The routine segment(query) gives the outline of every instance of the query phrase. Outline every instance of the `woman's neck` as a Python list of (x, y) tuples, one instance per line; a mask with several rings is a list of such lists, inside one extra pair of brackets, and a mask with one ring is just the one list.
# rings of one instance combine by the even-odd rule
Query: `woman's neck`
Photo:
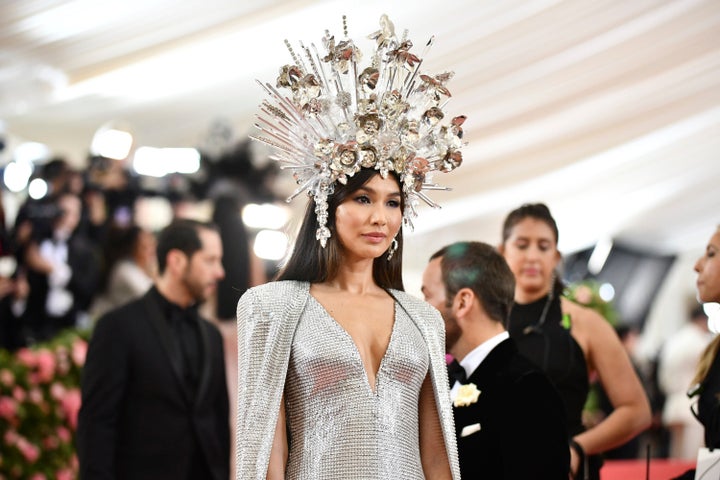
[(534, 291), (527, 291), (520, 289), (516, 288), (515, 295), (515, 302), (522, 304), (528, 304), (548, 295), (550, 289), (546, 289)]
[(373, 261), (361, 262), (345, 264), (340, 267), (336, 275), (332, 278), (322, 282), (325, 287), (336, 290), (359, 294), (376, 292), (379, 288), (375, 282), (373, 275)]

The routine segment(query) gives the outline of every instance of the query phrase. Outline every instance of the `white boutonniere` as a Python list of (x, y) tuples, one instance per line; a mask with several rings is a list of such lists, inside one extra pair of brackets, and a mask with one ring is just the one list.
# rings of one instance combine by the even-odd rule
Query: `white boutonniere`
[(477, 402), (481, 392), (474, 383), (468, 383), (470, 384), (461, 385), (457, 392), (457, 394), (453, 403), (455, 407), (459, 407), (468, 406)]

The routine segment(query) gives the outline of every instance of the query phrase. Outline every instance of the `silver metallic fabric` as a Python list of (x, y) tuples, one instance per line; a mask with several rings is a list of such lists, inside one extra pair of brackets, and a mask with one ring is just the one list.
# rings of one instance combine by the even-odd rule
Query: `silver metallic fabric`
[(290, 446), (287, 478), (318, 479), (356, 478), (367, 479), (423, 479), (418, 440), (418, 396), (422, 382), (429, 371), (432, 382), (449, 460), (454, 480), (459, 478), (456, 444), (445, 364), (443, 323), (438, 313), (425, 302), (399, 291), (389, 291), (396, 298), (395, 321), (389, 346), (378, 372), (375, 391), (371, 390), (356, 347), (351, 338), (309, 293), (309, 283), (286, 281), (271, 283), (254, 288), (245, 293), (238, 304), (238, 342), (239, 356), (236, 479), (265, 479), (281, 397), (285, 393)]

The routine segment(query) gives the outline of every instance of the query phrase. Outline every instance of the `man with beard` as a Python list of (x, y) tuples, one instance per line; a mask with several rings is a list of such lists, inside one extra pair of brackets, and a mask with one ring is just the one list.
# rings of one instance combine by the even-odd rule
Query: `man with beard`
[(190, 220), (176, 220), (158, 235), (157, 252), (159, 276), (154, 286), (141, 298), (109, 312), (99, 319), (92, 336), (83, 373), (82, 398), (77, 437), (81, 479), (200, 479), (227, 480), (229, 476), (229, 411), (222, 339), (217, 327), (198, 316), (197, 307), (213, 293), (224, 272), (221, 264), (222, 248), (219, 233), (213, 225)]
[(545, 375), (517, 351), (504, 326), (512, 306), (514, 294), (514, 277), (502, 256), (489, 245), (478, 242), (459, 242), (443, 248), (433, 255), (423, 275), (422, 290), (426, 301), (439, 310), (445, 322), (447, 350), (455, 359), (449, 366), (452, 400), (462, 478), (568, 480), (570, 454), (562, 401)]

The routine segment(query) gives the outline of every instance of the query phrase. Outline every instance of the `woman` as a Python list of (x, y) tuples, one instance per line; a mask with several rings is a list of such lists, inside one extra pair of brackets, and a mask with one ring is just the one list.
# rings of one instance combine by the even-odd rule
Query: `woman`
[(238, 359), (239, 363), (237, 479), (268, 478), (459, 479), (459, 472), (445, 361), (443, 321), (435, 309), (402, 291), (402, 223), (413, 217), (418, 199), (434, 205), (421, 189), (438, 187), (425, 177), (433, 171), (449, 172), (460, 165), (463, 116), (453, 118), (449, 126), (441, 123), (445, 115), (441, 108), (450, 94), (444, 84), (452, 75), (416, 75), (421, 60), (409, 51), (413, 42), (396, 36), (391, 22), (383, 15), (381, 30), (370, 35), (377, 43), (368, 68), (357, 65), (363, 56), (350, 38), (337, 39), (328, 32), (323, 40), (327, 55), (319, 55), (302, 46), (303, 55), (297, 55), (288, 45), (294, 64), (282, 66), (276, 84), (264, 83), (269, 99), (262, 105), (257, 124), (263, 134), (254, 138), (275, 148), (275, 159), (291, 169), (299, 186), (293, 197), (305, 191), (311, 196), (293, 253), (276, 281), (247, 291), (238, 304)]
[(443, 328), (439, 315), (425, 303), (402, 292), (401, 268), (403, 195), (398, 177), (392, 173), (385, 179), (373, 169), (363, 169), (328, 197), (328, 225), (331, 235), (324, 249), (315, 238), (318, 226), (314, 200), (308, 206), (293, 254), (276, 282), (252, 289), (241, 298), (238, 309), (240, 364), (240, 389), (238, 447), (238, 478), (261, 478), (267, 469), (267, 478), (458, 478), (455, 441), (445, 367)]
[[(624, 443), (647, 427), (650, 422), (650, 408), (643, 388), (621, 343), (611, 326), (597, 313), (561, 297), (563, 286), (556, 272), (561, 256), (557, 248), (559, 233), (555, 221), (544, 204), (526, 204), (511, 212), (505, 219), (500, 248), (516, 278), (515, 304), (511, 312), (508, 329), (522, 353), (532, 359), (544, 370), (558, 390), (565, 403), (568, 429), (570, 433), (571, 473), (575, 479), (598, 479), (601, 460), (595, 455)], [(584, 430), (581, 415), (589, 387), (589, 377), (597, 375), (614, 409), (610, 415), (591, 429)]]
[[(692, 411), (704, 428), (704, 435), (705, 447), (712, 449), (720, 448), (720, 357), (717, 353), (720, 349), (720, 335), (716, 335), (701, 354), (688, 396), (697, 398), (697, 405)], [(698, 300), (703, 303), (720, 302), (720, 227), (718, 227), (706, 246), (705, 254), (697, 260), (694, 269), (698, 274), (696, 283)], [(716, 311), (708, 317), (708, 326), (713, 333), (720, 333), (720, 311)], [(696, 471), (692, 469), (679, 476), (675, 480), (690, 480), (696, 477)]]
[[(716, 354), (720, 348), (720, 336), (715, 336), (702, 355), (693, 381), (695, 393), (699, 395), (697, 414), (699, 420), (705, 428), (705, 445), (709, 448), (720, 448), (720, 402), (717, 397), (720, 390), (720, 357)], [(696, 263), (694, 268), (698, 275), (697, 282), (698, 298), (702, 303), (715, 302), (720, 302), (720, 226), (711, 238), (706, 248), (706, 252)], [(717, 324), (718, 312), (714, 312), (709, 320), (712, 330), (717, 334)]]
[(99, 287), (101, 293), (95, 300), (90, 310), (92, 319), (97, 319), (109, 310), (125, 304), (141, 296), (151, 287), (156, 276), (157, 267), (156, 248), (156, 240), (153, 233), (145, 230), (136, 225), (131, 225), (126, 227), (114, 226), (110, 228), (104, 248), (104, 257), (105, 263)]

